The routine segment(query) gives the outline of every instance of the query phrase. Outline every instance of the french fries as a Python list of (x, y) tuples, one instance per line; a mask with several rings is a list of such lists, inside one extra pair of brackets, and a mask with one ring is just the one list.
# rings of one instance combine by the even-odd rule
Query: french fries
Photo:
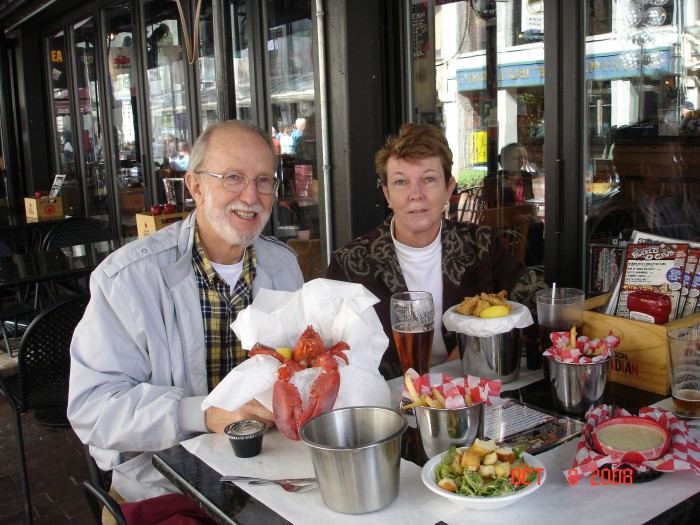
[[(405, 411), (419, 406), (426, 406), (434, 408), (446, 408), (446, 401), (443, 395), (434, 386), (432, 389), (432, 396), (427, 393), (419, 394), (416, 389), (412, 379), (407, 372), (404, 376), (404, 382), (413, 402), (402, 406)], [(473, 402), (471, 394), (467, 391), (464, 396), (465, 404), (467, 407), (471, 406)]]
[(512, 307), (505, 299), (507, 291), (503, 290), (497, 294), (491, 293), (482, 293), (479, 295), (471, 297), (465, 297), (463, 301), (455, 307), (455, 311), (463, 315), (470, 315), (479, 316), (483, 310), (492, 306), (505, 306), (510, 311)]

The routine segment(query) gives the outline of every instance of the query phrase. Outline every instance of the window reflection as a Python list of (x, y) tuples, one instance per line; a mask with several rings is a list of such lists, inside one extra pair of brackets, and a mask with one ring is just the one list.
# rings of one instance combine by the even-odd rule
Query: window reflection
[(136, 236), (135, 214), (144, 210), (145, 200), (143, 185), (143, 170), (139, 162), (140, 156), (138, 138), (136, 59), (133, 44), (131, 5), (125, 4), (115, 5), (105, 10), (108, 74), (111, 114), (113, 126), (109, 133), (112, 158), (110, 173), (116, 174), (115, 180), (103, 183), (98, 179), (98, 193), (105, 195), (114, 188), (117, 189), (121, 236)]
[(521, 261), (529, 266), (542, 265), (544, 258), (544, 123), (545, 115), (544, 92), (544, 2), (477, 2), (464, 0), (444, 3), (411, 3), (411, 38), (414, 121), (434, 124), (444, 130), (454, 157), (453, 175), (458, 187), (445, 214), (449, 218), (492, 226), (501, 231), (503, 239)]
[(80, 143), (73, 146), (75, 150), (73, 153), (74, 159), (80, 158), (82, 177), (80, 181), (66, 177), (61, 191), (65, 212), (72, 215), (82, 208), (82, 198), (80, 192), (84, 191), (87, 215), (101, 220), (107, 228), (109, 224), (109, 208), (104, 180), (104, 161), (103, 122), (101, 118), (98, 95), (98, 84), (96, 64), (96, 29), (93, 17), (77, 22), (73, 27), (75, 45), (74, 54), (77, 65), (74, 69), (78, 91), (78, 109), (80, 116), (80, 125), (75, 127), (80, 129)]
[(201, 5), (199, 29), (199, 69), (200, 91), (200, 110), (201, 129), (205, 129), (208, 125), (220, 121), (217, 107), (218, 101), (216, 78), (213, 18), (212, 4), (211, 0), (202, 0)]
[(586, 283), (588, 294), (608, 292), (612, 283), (611, 277), (619, 266), (621, 253), (619, 245), (629, 238), (633, 230), (689, 241), (700, 240), (700, 207), (696, 194), (698, 165), (696, 151), (700, 143), (698, 109), (697, 37), (700, 33), (699, 11), (695, 2), (685, 0), (652, 2), (609, 0), (604, 2), (593, 2), (588, 12), (585, 63), (587, 107), (587, 143), (584, 169), (586, 192), (585, 223), (589, 257)]
[(278, 177), (281, 181), (279, 190), (277, 236), (281, 238), (319, 238), (318, 207), (318, 173), (316, 163), (316, 135), (314, 97), (314, 65), (312, 27), (309, 10), (291, 9), (287, 2), (273, 0), (270, 4), (268, 24), (267, 43), (269, 75), (270, 104), (272, 119), (271, 131), (275, 147), (279, 149), (278, 162)]
[[(48, 44), (51, 61), (51, 71), (52, 93), (53, 97), (52, 110), (55, 119), (54, 150), (56, 157), (56, 165), (59, 166), (60, 172), (66, 174), (66, 178), (70, 177), (75, 180), (75, 151), (73, 133), (73, 125), (70, 115), (70, 104), (67, 62), (68, 57), (65, 45), (65, 33), (60, 31), (48, 39)], [(67, 208), (63, 213), (70, 214)]]
[(166, 202), (163, 178), (184, 176), (181, 161), (182, 146), (189, 148), (191, 144), (189, 114), (187, 103), (185, 68), (186, 62), (176, 2), (170, 1), (149, 1), (145, 3), (146, 27), (147, 76), (149, 100), (149, 115), (151, 123), (151, 144), (158, 175), (156, 181), (158, 202)]

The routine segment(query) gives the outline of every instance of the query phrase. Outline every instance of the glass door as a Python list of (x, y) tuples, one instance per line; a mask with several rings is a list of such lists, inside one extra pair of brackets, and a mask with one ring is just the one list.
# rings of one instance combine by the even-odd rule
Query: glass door
[(442, 129), (450, 143), (454, 160), (453, 173), (458, 185), (445, 215), (455, 220), (465, 220), (497, 228), (513, 253), (526, 265), (540, 267), (544, 260), (545, 189), (544, 184), (544, 1), (428, 1), (412, 0), (410, 16), (412, 87), (412, 120), (436, 125)]
[(586, 169), (585, 228), (588, 256), (586, 287), (589, 294), (601, 294), (609, 291), (622, 254), (621, 246), (635, 231), (689, 241), (700, 239), (700, 174), (700, 129), (697, 55), (700, 51), (700, 14), (697, 2), (688, 0), (609, 0), (589, 2), (586, 35), (585, 79), (587, 144), (585, 150)]
[[(281, 182), (271, 221), (271, 233), (295, 249), (306, 280), (321, 276), (324, 271), (322, 267), (319, 214), (316, 117), (315, 104), (315, 72), (314, 34), (310, 3), (281, 0), (270, 0), (262, 10), (257, 3), (244, 0), (231, 0), (230, 7), (233, 52), (230, 66), (234, 79), (234, 92), (237, 118), (253, 122), (268, 130), (277, 156), (277, 176)], [(252, 29), (257, 26), (256, 20), (264, 20), (265, 32), (257, 36)]]
[[(72, 185), (74, 197), (78, 194), (77, 189), (78, 185), (76, 176), (74, 127), (70, 107), (70, 85), (68, 77), (68, 58), (65, 31), (61, 29), (48, 37), (47, 42), (50, 59), (50, 75), (52, 86), (51, 93), (52, 97), (51, 110), (55, 126), (53, 137), (53, 150), (55, 154), (55, 164), (58, 168), (58, 173), (65, 174), (64, 188)], [(69, 215), (74, 215), (79, 212), (79, 204), (76, 197), (72, 199), (72, 205), (64, 205), (64, 214)], [(46, 180), (47, 187), (36, 189), (49, 191), (50, 181)]]
[(145, 4), (145, 19), (148, 95), (151, 141), (157, 172), (155, 179), (157, 202), (166, 203), (163, 179), (170, 177), (183, 177), (187, 167), (184, 162), (192, 143), (186, 72), (187, 57), (185, 50), (192, 47), (185, 42), (176, 1), (149, 0)]
[[(111, 6), (104, 10), (106, 40), (107, 76), (109, 99), (107, 104), (111, 111), (112, 128), (108, 131), (111, 160), (105, 164), (104, 154), (98, 164), (97, 195), (99, 206), (108, 201), (108, 193), (115, 192), (118, 205), (119, 228), (121, 236), (128, 237), (137, 235), (135, 213), (144, 210), (144, 197), (142, 183), (138, 176), (138, 145), (137, 88), (138, 77), (136, 69), (138, 62), (135, 54), (131, 4), (124, 3)], [(104, 165), (110, 166), (108, 173), (113, 175), (109, 180), (100, 178), (105, 174)], [(136, 177), (132, 176), (135, 169)]]
[(319, 238), (318, 197), (318, 173), (316, 163), (316, 135), (314, 97), (314, 66), (312, 26), (310, 10), (292, 10), (285, 1), (272, 1), (268, 10), (267, 47), (268, 79), (269, 83), (271, 120), (270, 132), (278, 155), (278, 177), (281, 181), (279, 192), (276, 235), (281, 239), (294, 238), (306, 240)]
[[(72, 153), (77, 163), (79, 159), (81, 177), (71, 180), (65, 179), (61, 192), (63, 199), (64, 211), (71, 215), (82, 208), (81, 202), (85, 202), (85, 214), (101, 221), (105, 228), (109, 228), (109, 207), (104, 179), (104, 122), (100, 111), (96, 58), (97, 32), (94, 18), (88, 17), (72, 25), (73, 39), (73, 53), (76, 63), (74, 70), (78, 99), (77, 107), (79, 122), (74, 130), (81, 135), (74, 140)], [(64, 143), (64, 153), (68, 146)]]

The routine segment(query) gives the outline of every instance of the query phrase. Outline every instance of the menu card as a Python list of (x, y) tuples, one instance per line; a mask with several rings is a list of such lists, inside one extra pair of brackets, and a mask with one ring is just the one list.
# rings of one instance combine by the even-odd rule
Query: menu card
[(584, 427), (584, 423), (561, 415), (556, 415), (509, 398), (504, 404), (492, 406), (486, 408), (484, 433), (487, 438), (493, 439), (510, 447), (516, 447), (525, 446), (525, 452), (532, 454), (541, 453), (575, 437), (581, 433)]

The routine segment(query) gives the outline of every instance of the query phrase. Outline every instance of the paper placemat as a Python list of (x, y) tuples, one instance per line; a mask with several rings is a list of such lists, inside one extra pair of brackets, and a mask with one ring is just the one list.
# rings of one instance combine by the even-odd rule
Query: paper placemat
[[(310, 523), (361, 524), (409, 523), (432, 524), (442, 521), (450, 525), (493, 525), (494, 520), (507, 523), (523, 523), (556, 524), (580, 521), (582, 516), (595, 516), (600, 523), (643, 523), (696, 493), (699, 489), (698, 477), (689, 472), (669, 473), (654, 481), (632, 485), (592, 485), (589, 477), (572, 486), (561, 473), (570, 466), (576, 450), (576, 442), (572, 441), (537, 456), (544, 464), (548, 474), (545, 484), (537, 491), (507, 508), (492, 511), (476, 512), (467, 510), (429, 491), (422, 483), (418, 466), (405, 460), (401, 462), (400, 492), (398, 498), (386, 508), (376, 512), (362, 515), (349, 515), (333, 512), (323, 504), (319, 491), (315, 490), (298, 494), (289, 494), (274, 486), (250, 486), (244, 483), (238, 484), (241, 488), (289, 521), (301, 525)], [(253, 458), (236, 458), (225, 436), (208, 434), (181, 443), (185, 448), (223, 475), (250, 475), (268, 477), (313, 476), (313, 470), (309, 452), (303, 443), (289, 441), (273, 429), (265, 436), (262, 454)], [(556, 505), (564, 500), (566, 505)]]

